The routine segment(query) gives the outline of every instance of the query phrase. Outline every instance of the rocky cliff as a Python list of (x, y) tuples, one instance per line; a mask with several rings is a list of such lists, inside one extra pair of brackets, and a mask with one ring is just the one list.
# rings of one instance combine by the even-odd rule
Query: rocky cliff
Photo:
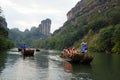
[(110, 8), (120, 4), (120, 0), (82, 0), (78, 2), (75, 7), (72, 8), (67, 14), (67, 19), (70, 20), (74, 21), (75, 16), (76, 17), (84, 14), (87, 13), (87, 17), (91, 16), (93, 12), (92, 10), (94, 9), (95, 11), (95, 7), (97, 9), (96, 12), (100, 13)]
[(102, 52), (109, 52), (120, 53), (120, 33), (120, 0), (81, 0), (67, 13), (67, 17), (68, 19), (61, 28), (55, 31), (53, 35), (53, 40), (50, 41), (50, 45), (52, 45), (52, 48), (58, 49), (62, 49), (65, 47), (69, 47), (69, 48), (73, 47), (78, 48), (82, 45), (79, 44), (84, 41), (88, 43), (88, 50)]
[(42, 20), (40, 25), (39, 23), (38, 30), (45, 35), (50, 36), (50, 32), (51, 24), (51, 20), (49, 19), (45, 19), (47, 20)]
[(1, 15), (0, 18), (0, 26), (6, 29), (7, 29), (7, 23), (5, 19), (5, 17), (4, 19)]

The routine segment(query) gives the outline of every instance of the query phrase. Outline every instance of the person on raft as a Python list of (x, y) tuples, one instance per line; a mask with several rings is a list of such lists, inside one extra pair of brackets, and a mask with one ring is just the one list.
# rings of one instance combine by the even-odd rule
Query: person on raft
[(87, 43), (83, 42), (82, 41), (81, 48), (81, 53), (86, 53), (87, 51)]
[(71, 56), (76, 53), (77, 53), (77, 50), (73, 49), (75, 48), (71, 49), (64, 48), (63, 51), (64, 54), (70, 56)]
[(27, 47), (24, 43), (21, 47), (22, 50), (25, 51)]

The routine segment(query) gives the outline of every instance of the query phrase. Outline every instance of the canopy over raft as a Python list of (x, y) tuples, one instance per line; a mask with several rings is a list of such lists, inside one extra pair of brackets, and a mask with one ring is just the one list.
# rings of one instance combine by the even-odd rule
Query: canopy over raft
[(92, 56), (88, 56), (87, 53), (81, 54), (83, 53), (79, 54), (74, 54), (70, 56), (64, 53), (63, 53), (59, 56), (69, 62), (73, 63), (86, 64), (90, 64), (92, 61), (94, 57)]

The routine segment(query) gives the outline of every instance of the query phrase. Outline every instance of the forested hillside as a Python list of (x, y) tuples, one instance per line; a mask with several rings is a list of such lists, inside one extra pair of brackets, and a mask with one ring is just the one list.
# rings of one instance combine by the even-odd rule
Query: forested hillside
[(18, 29), (19, 28), (14, 28), (9, 30), (9, 39), (13, 41), (14, 42), (16, 47), (18, 47), (22, 45), (23, 44), (25, 44), (30, 47), (35, 47), (39, 46), (37, 45), (39, 40), (43, 40), (49, 37), (50, 37), (51, 33), (50, 35), (51, 21), (48, 17), (47, 19), (41, 21), (41, 23), (37, 26), (38, 27), (34, 26), (29, 30), (27, 29), (24, 31), (23, 32)]
[(32, 45), (36, 44), (34, 42), (39, 39), (41, 39), (39, 40), (47, 38), (47, 36), (39, 32), (37, 28), (33, 27), (32, 27), (30, 31), (27, 29), (23, 32), (18, 29), (19, 28), (14, 28), (9, 30), (9, 39), (13, 41), (16, 47), (19, 47), (23, 44), (25, 44), (30, 47), (37, 47)]
[(8, 49), (14, 46), (12, 42), (8, 39), (8, 33), (7, 24), (5, 19), (2, 15), (2, 11), (0, 7), (0, 51), (6, 49)]
[(40, 46), (41, 47), (58, 49), (62, 49), (65, 47), (71, 47), (80, 48), (81, 43), (82, 41), (86, 41), (88, 44), (88, 48), (90, 51), (105, 52), (120, 53), (120, 0), (85, 0), (81, 0), (81, 1), (77, 3), (78, 4), (67, 13), (67, 17), (68, 19), (61, 28), (55, 31), (51, 38), (50, 38), (45, 41), (44, 40)]

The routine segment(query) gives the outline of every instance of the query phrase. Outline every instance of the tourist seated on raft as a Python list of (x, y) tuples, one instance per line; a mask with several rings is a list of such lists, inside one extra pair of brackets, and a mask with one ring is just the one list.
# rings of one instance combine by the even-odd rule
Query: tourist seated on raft
[(63, 53), (68, 54), (69, 53), (69, 49), (65, 48), (63, 49)]
[(26, 48), (26, 51), (30, 51), (31, 49), (30, 48)]
[(74, 49), (70, 49), (70, 54), (72, 54), (72, 55), (78, 52)]
[(78, 52), (74, 49), (70, 49), (64, 48), (63, 52), (64, 52), (65, 55), (71, 56), (76, 53)]
[(63, 55), (67, 55), (67, 56), (71, 55), (69, 49), (65, 48), (63, 50)]
[(73, 48), (73, 54), (76, 54), (77, 52), (77, 50)]

